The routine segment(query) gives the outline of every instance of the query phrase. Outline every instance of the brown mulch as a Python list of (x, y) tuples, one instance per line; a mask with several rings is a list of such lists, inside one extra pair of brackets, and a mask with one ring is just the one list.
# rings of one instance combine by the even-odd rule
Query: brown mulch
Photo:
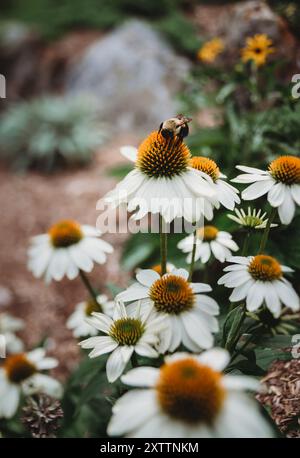
[(272, 364), (267, 375), (261, 380), (267, 387), (266, 393), (258, 394), (258, 400), (268, 408), (270, 409), (272, 418), (282, 433), (287, 437), (300, 437), (300, 359), (294, 359), (290, 361), (277, 361)]
[[(78, 360), (78, 347), (70, 332), (65, 326), (66, 320), (72, 311), (75, 304), (86, 298), (86, 291), (78, 278), (71, 282), (65, 280), (47, 285), (41, 280), (36, 280), (26, 268), (28, 243), (31, 236), (45, 232), (50, 225), (59, 219), (72, 218), (82, 223), (95, 225), (100, 212), (95, 209), (98, 199), (114, 186), (116, 180), (108, 176), (108, 170), (114, 166), (125, 161), (119, 154), (119, 146), (137, 141), (135, 138), (117, 138), (98, 152), (93, 162), (87, 167), (55, 173), (51, 175), (43, 175), (36, 172), (31, 172), (21, 175), (0, 167), (0, 206), (1, 210), (0, 265), (1, 272), (0, 279), (1, 299), (0, 308), (23, 318), (27, 325), (22, 335), (28, 348), (36, 345), (47, 337), (50, 350), (60, 360), (59, 375), (64, 376), (75, 366)], [(112, 244), (115, 250), (104, 266), (96, 265), (90, 277), (101, 292), (107, 293), (106, 284), (110, 282), (125, 287), (130, 275), (120, 269), (120, 257), (126, 234), (107, 234), (102, 237)]]

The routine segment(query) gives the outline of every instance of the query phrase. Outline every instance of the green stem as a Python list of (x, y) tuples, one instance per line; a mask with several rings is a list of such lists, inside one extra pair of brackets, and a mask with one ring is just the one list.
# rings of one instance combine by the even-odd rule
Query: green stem
[(167, 234), (165, 231), (164, 223), (163, 218), (160, 214), (159, 217), (159, 224), (160, 240), (160, 244), (161, 264), (161, 275), (164, 275), (167, 271)]
[(277, 208), (273, 207), (271, 212), (268, 218), (268, 220), (264, 231), (262, 237), (258, 253), (263, 253), (265, 249), (269, 234), (271, 226), (277, 212)]
[(193, 280), (192, 279), (193, 272), (194, 268), (195, 260), (196, 249), (197, 243), (196, 245), (197, 239), (197, 230), (195, 230), (193, 237), (193, 247), (191, 256), (191, 260), (189, 272), (189, 281)]
[(249, 246), (250, 236), (250, 232), (249, 229), (245, 235), (244, 241), (241, 253), (241, 256), (247, 256)]
[(242, 308), (241, 312), (234, 320), (231, 327), (226, 340), (225, 348), (231, 353), (235, 350), (236, 345), (240, 337), (240, 331), (243, 323), (246, 316), (245, 309), (244, 305), (242, 306), (238, 306)]
[(245, 341), (241, 347), (236, 350), (232, 356), (232, 357), (229, 364), (231, 364), (242, 351), (248, 346), (251, 341), (255, 336), (255, 334), (253, 334), (253, 331), (255, 331), (261, 327), (260, 323), (259, 325), (248, 327), (251, 328), (244, 332), (247, 334), (249, 333), (250, 329), (252, 328), (250, 336)]
[(87, 277), (85, 273), (81, 270), (79, 270), (79, 273), (82, 280), (92, 299), (97, 303), (97, 295), (95, 291)]

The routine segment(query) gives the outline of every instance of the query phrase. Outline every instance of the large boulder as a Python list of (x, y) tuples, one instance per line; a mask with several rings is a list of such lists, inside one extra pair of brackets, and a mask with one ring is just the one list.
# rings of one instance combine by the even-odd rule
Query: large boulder
[(95, 98), (103, 118), (118, 129), (125, 130), (135, 128), (143, 130), (148, 130), (159, 124), (164, 119), (176, 114), (177, 109), (174, 96), (182, 84), (189, 70), (189, 63), (185, 58), (178, 56), (156, 31), (146, 23), (136, 20), (131, 20), (115, 30), (105, 37), (96, 41), (88, 47), (78, 61), (69, 68), (66, 77), (66, 90), (68, 94), (88, 93)]

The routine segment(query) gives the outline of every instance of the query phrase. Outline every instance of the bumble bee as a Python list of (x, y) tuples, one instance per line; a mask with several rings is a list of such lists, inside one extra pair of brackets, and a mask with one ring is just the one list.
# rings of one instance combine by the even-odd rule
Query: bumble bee
[(179, 113), (176, 117), (168, 119), (161, 123), (160, 128), (159, 126), (159, 131), (166, 140), (173, 139), (177, 136), (178, 142), (182, 142), (184, 137), (186, 137), (189, 133), (189, 128), (188, 123), (193, 119), (185, 116)]

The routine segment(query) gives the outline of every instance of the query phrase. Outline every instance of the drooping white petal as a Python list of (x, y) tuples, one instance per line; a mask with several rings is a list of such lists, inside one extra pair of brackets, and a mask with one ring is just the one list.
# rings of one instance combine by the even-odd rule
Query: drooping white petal
[(129, 433), (140, 427), (145, 423), (149, 423), (149, 421), (159, 410), (158, 403), (156, 402), (154, 390), (143, 390), (133, 390), (128, 392), (119, 399), (114, 406), (113, 410), (114, 414), (109, 423), (107, 431), (110, 436), (120, 436), (126, 433)]
[(123, 383), (131, 386), (142, 387), (151, 387), (155, 386), (159, 377), (159, 369), (151, 367), (139, 367), (131, 370), (121, 377)]
[(285, 196), (283, 203), (278, 207), (278, 212), (280, 219), (282, 223), (287, 225), (290, 224), (294, 216), (295, 212), (295, 203), (293, 199), (292, 198), (291, 193), (290, 191), (286, 189)]
[(122, 352), (121, 347), (117, 347), (110, 355), (107, 361), (106, 367), (107, 377), (109, 382), (112, 383), (119, 378), (122, 373), (124, 370), (127, 363), (123, 358), (122, 356)]
[(233, 289), (233, 290), (229, 298), (231, 300), (230, 301), (234, 302), (242, 300), (246, 297), (249, 291), (249, 290), (254, 283), (254, 281), (253, 279), (249, 279), (247, 282)]
[(132, 146), (126, 146), (128, 145), (120, 147), (120, 151), (121, 155), (125, 157), (127, 159), (133, 162), (136, 162), (137, 156), (138, 151), (136, 147)]
[(144, 270), (140, 270), (136, 276), (137, 279), (142, 285), (147, 287), (151, 287), (154, 282), (159, 279), (160, 279), (160, 275), (155, 271), (151, 269), (142, 269)]
[(273, 180), (269, 180), (259, 181), (252, 184), (249, 187), (242, 191), (242, 198), (245, 200), (251, 200), (259, 198), (270, 190), (274, 184)]
[(197, 358), (201, 363), (208, 366), (217, 371), (222, 371), (228, 364), (230, 360), (230, 355), (227, 350), (225, 350), (221, 348), (215, 348), (208, 350), (200, 354)]

